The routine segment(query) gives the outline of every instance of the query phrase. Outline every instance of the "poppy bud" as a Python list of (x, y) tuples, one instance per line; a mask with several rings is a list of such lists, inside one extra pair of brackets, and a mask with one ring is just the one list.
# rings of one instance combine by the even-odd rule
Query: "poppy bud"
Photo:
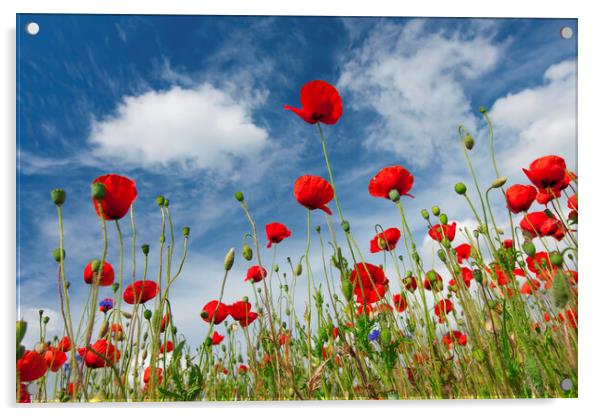
[(438, 216), (440, 215), (440, 208), (437, 206), (433, 206), (431, 210), (432, 210), (433, 215)]
[(119, 283), (115, 282), (117, 283), (113, 283), (112, 286), (113, 293), (116, 293), (119, 289)]
[(143, 313), (145, 319), (150, 321), (150, 320), (152, 316), (152, 312), (148, 309), (144, 311), (144, 315)]
[(299, 264), (297, 264), (294, 270), (294, 274), (297, 276), (300, 276), (302, 272), (302, 266), (300, 262)]
[(26, 321), (18, 320), (20, 321), (16, 321), (16, 345), (20, 345), (26, 333), (27, 329), (27, 323)]
[(39, 342), (41, 343), (37, 343), (34, 347), (34, 351), (35, 351), (40, 354), (44, 354), (44, 352), (48, 349), (48, 345), (45, 343)]
[(235, 256), (235, 252), (234, 248), (231, 248), (226, 255), (224, 261), (224, 267), (226, 271), (229, 271), (232, 267), (234, 262)]
[(472, 147), (473, 149), (475, 143), (474, 139), (471, 135), (467, 133), (464, 139), (464, 144), (466, 149), (468, 150), (472, 150)]
[(342, 283), (342, 284), (341, 288), (344, 296), (347, 301), (351, 301), (353, 294), (353, 288), (351, 283), (349, 279), (345, 278)]
[(102, 201), (105, 197), (106, 193), (106, 189), (105, 185), (99, 182), (96, 182), (91, 185), (91, 194), (93, 198), (97, 201)]
[(394, 202), (398, 202), (400, 199), (400, 194), (398, 190), (396, 189), (392, 189), (389, 193), (389, 199)]
[(491, 185), (492, 188), (499, 188), (503, 186), (507, 181), (507, 177), (499, 177), (493, 181)]
[(141, 247), (141, 249), (144, 255), (148, 255), (149, 253), (150, 248), (148, 244), (143, 244)]
[(438, 256), (439, 257), (441, 261), (445, 263), (446, 261), (445, 251), (441, 249), (440, 248), (437, 252)]
[(243, 302), (247, 303), (249, 299), (247, 298), (249, 297), (245, 296), (242, 298)]
[(290, 309), (288, 308), (286, 308), (285, 312), (286, 316), (290, 316)]
[(321, 228), (319, 225), (315, 227), (316, 232), (319, 233), (321, 232)]
[(44, 313), (44, 310), (43, 309), (39, 309), (38, 312), (39, 316), (42, 317)]
[(259, 288), (261, 287), (257, 288), (258, 293), (261, 293), (261, 288)]
[(563, 265), (563, 257), (560, 253), (556, 252), (553, 252), (550, 256), (550, 260), (553, 266), (560, 267)]
[(65, 201), (66, 197), (66, 192), (62, 189), (55, 189), (51, 191), (51, 197), (53, 201), (56, 206), (62, 206)]
[(242, 192), (238, 191), (234, 194), (235, 199), (239, 202), (243, 202), (244, 200), (244, 196)]
[(186, 226), (184, 227), (183, 228), (183, 236), (185, 237), (189, 237), (190, 231), (190, 227)]
[(107, 335), (109, 327), (109, 325), (108, 321), (105, 320), (101, 325), (99, 333), (99, 338), (103, 338)]
[(284, 286), (283, 284), (283, 288), (286, 294), (287, 292), (288, 294), (289, 286), (285, 284)]
[(480, 106), (479, 108), (479, 112), (483, 114), (487, 112), (486, 108), (484, 106)]
[(341, 228), (342, 228), (344, 232), (348, 233), (350, 230), (350, 225), (348, 221), (344, 220), (341, 223)]
[(169, 205), (169, 200), (166, 198), (165, 197), (163, 205), (166, 207), (170, 206)]
[(63, 261), (65, 258), (65, 251), (63, 248), (62, 253), (60, 252), (62, 251), (58, 248), (53, 250), (53, 256), (56, 262), (60, 262), (61, 260), (61, 254), (62, 254)]
[(68, 281), (66, 281), (66, 285), (65, 283), (67, 289), (71, 288), (70, 287), (70, 282)]
[(202, 317), (200, 318), (207, 319), (209, 318), (209, 316), (208, 312), (204, 311), (202, 311), (200, 315)]
[(535, 255), (536, 251), (535, 245), (530, 241), (528, 241), (523, 244), (523, 249), (526, 254), (530, 257), (532, 257)]
[(127, 319), (131, 319), (133, 317), (131, 313), (125, 311), (121, 311), (121, 314)]
[(146, 348), (144, 351), (143, 349), (142, 356), (142, 360), (144, 361), (147, 357), (148, 354)]
[(443, 238), (441, 242), (444, 247), (448, 249), (451, 247), (451, 243), (449, 239), (447, 238)]
[(446, 225), (448, 223), (448, 219), (447, 215), (443, 213), (442, 215), (441, 213), (439, 217), (441, 224)]
[(100, 268), (101, 261), (97, 259), (96, 259), (91, 262), (91, 268), (93, 272), (97, 272), (101, 269)]
[(430, 219), (429, 218), (429, 213), (426, 209), (422, 209), (421, 212), (422, 217), (426, 220)]
[(243, 246), (242, 251), (243, 258), (248, 261), (251, 261), (253, 257), (253, 253), (252, 249), (249, 245), (245, 243)]
[(156, 202), (159, 207), (163, 206), (165, 201), (165, 198), (161, 195), (160, 195), (156, 197)]
[(460, 195), (464, 195), (466, 193), (467, 189), (465, 184), (461, 182), (457, 182), (454, 188), (456, 193)]
[(45, 324), (49, 324), (48, 323), (50, 319), (48, 316), (45, 316), (43, 319), (43, 323)]
[(480, 285), (483, 281), (483, 277), (482, 273), (480, 269), (476, 269), (472, 271), (474, 280), (478, 282)]

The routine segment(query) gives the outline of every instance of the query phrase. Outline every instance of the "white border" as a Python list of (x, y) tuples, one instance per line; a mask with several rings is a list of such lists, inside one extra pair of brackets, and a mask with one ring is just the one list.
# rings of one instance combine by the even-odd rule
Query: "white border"
[[(9, 370), (14, 364), (14, 335), (15, 212), (15, 13), (107, 13), (130, 14), (342, 15), (353, 16), (362, 15), (480, 17), (567, 17), (579, 19), (579, 133), (580, 219), (580, 239), (582, 243), (580, 267), (580, 333), (579, 400), (460, 401), (416, 402), (376, 402), (298, 403), (194, 404), (182, 406), (143, 404), (126, 410), (152, 415), (175, 411), (179, 414), (195, 414), (206, 412), (213, 414), (282, 414), (298, 415), (309, 412), (323, 414), (334, 411), (352, 415), (370, 412), (397, 413), (484, 415), (506, 415), (510, 412), (536, 412), (548, 415), (589, 414), (600, 405), (601, 348), (600, 315), (594, 311), (602, 296), (602, 275), (598, 271), (602, 246), (594, 230), (602, 230), (601, 214), (597, 212), (602, 175), (600, 171), (601, 137), (599, 126), (600, 99), (602, 95), (599, 79), (602, 74), (599, 42), (602, 38), (602, 16), (594, 11), (595, 2), (560, 1), (530, 2), (524, 0), (480, 1), (459, 0), (447, 1), (428, 0), (401, 2), (381, 0), (360, 1), (326, 0), (225, 0), (219, 1), (187, 0), (91, 0), (83, 1), (3, 0), (0, 4), (2, 27), (1, 83), (0, 126), (4, 134), (1, 141), (0, 228), (2, 235), (0, 250), (0, 280), (4, 285), (2, 293), (4, 310), (0, 333), (4, 335), (2, 344), (3, 372), (1, 393), (3, 405), (9, 407), (8, 412), (70, 415), (83, 412), (81, 408), (72, 406), (14, 407), (13, 373)], [(86, 415), (107, 414), (122, 411), (114, 406), (88, 406), (84, 410)]]

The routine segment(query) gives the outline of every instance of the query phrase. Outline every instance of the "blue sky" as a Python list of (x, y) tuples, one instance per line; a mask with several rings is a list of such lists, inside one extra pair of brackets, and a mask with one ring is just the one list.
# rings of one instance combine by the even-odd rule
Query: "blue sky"
[[(317, 130), (283, 109), (284, 104), (298, 105), (300, 87), (311, 79), (323, 79), (337, 86), (343, 98), (344, 113), (339, 123), (324, 129), (344, 213), (360, 245), (367, 248), (376, 223), (399, 227), (397, 215), (388, 202), (368, 196), (367, 182), (383, 165), (402, 164), (415, 175), (414, 198), (405, 203), (423, 250), (430, 252), (419, 210), (437, 203), (457, 222), (470, 226), (470, 215), (453, 192), (453, 183), (469, 179), (457, 142), (456, 127), (463, 122), (477, 139), (474, 161), (485, 183), (495, 178), (488, 162), (485, 125), (478, 111), (479, 104), (488, 108), (496, 130), (496, 151), (503, 174), (515, 181), (526, 182), (519, 170), (536, 157), (556, 153), (566, 158), (569, 167), (576, 170), (576, 94), (577, 20), (535, 19), (442, 19), (279, 17), (57, 15), (19, 15), (17, 28), (34, 19), (41, 27), (37, 37), (18, 31), (18, 228), (18, 302), (21, 316), (32, 320), (38, 307), (51, 313), (51, 332), (59, 328), (56, 270), (51, 250), (58, 245), (56, 211), (48, 196), (51, 188), (64, 187), (68, 196), (64, 207), (68, 276), (76, 309), (81, 308), (88, 290), (81, 278), (85, 263), (101, 254), (100, 226), (89, 198), (89, 183), (98, 176), (111, 171), (134, 178), (139, 192), (135, 208), (139, 243), (151, 244), (151, 266), (156, 266), (161, 214), (153, 201), (158, 194), (168, 196), (177, 231), (184, 225), (192, 227), (188, 262), (173, 292), (176, 325), (194, 342), (202, 338), (205, 329), (197, 315), (204, 303), (218, 295), (223, 255), (232, 245), (238, 249), (248, 225), (232, 193), (242, 189), (264, 237), (263, 225), (275, 221), (286, 223), (294, 235), (280, 246), (278, 264), (284, 268), (286, 255), (298, 260), (305, 244), (305, 211), (293, 199), (292, 186), (298, 176), (308, 173), (326, 176)], [(242, 279), (248, 265), (239, 258), (225, 290), (227, 303), (251, 292)], [(122, 224), (126, 238), (125, 282), (130, 279), (129, 223)], [(109, 261), (117, 265), (115, 227), (110, 227)], [(569, 40), (560, 38), (560, 27), (571, 26), (576, 36)], [(324, 214), (312, 213), (313, 224), (325, 225)], [(379, 262), (381, 257), (366, 255), (370, 261)]]

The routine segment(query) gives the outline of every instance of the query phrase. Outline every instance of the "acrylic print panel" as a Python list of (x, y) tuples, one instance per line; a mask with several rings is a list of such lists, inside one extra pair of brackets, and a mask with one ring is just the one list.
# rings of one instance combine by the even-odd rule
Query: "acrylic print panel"
[(577, 220), (576, 99), (577, 21), (553, 19), (480, 19), (75, 15), (18, 15), (18, 139), (17, 402), (317, 400), (577, 397)]

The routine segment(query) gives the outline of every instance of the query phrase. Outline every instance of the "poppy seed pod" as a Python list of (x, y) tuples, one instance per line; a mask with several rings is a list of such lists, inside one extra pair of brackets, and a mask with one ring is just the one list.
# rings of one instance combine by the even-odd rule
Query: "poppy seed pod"
[(242, 255), (245, 260), (250, 261), (251, 261), (253, 257), (253, 253), (252, 249), (249, 245), (245, 243), (243, 246), (242, 251)]
[(440, 208), (437, 206), (433, 206), (431, 210), (433, 214), (433, 215), (438, 216), (440, 215)]
[(91, 185), (91, 194), (93, 198), (97, 201), (101, 201), (105, 198), (106, 194), (106, 189), (105, 185), (99, 182), (96, 182)]
[(144, 311), (144, 315), (143, 313), (145, 319), (150, 321), (150, 320), (152, 316), (152, 312), (148, 309)]
[(242, 192), (238, 191), (234, 194), (235, 199), (239, 202), (243, 202), (244, 200), (244, 196)]
[(472, 150), (472, 147), (473, 149), (475, 143), (474, 139), (471, 135), (467, 133), (464, 139), (464, 145), (467, 150)]
[(51, 191), (51, 197), (53, 201), (56, 206), (62, 206), (65, 201), (66, 197), (66, 192), (62, 189), (55, 189)]
[(528, 241), (523, 244), (523, 249), (526, 254), (530, 257), (532, 257), (535, 255), (536, 251), (535, 245), (530, 241)]
[(149, 253), (150, 248), (148, 244), (143, 244), (141, 247), (141, 249), (144, 255), (148, 255)]
[(396, 189), (392, 189), (389, 193), (388, 195), (390, 200), (394, 202), (398, 202), (400, 199), (400, 194), (398, 190)]
[(461, 182), (459, 182), (455, 184), (454, 188), (456, 193), (460, 195), (464, 195), (466, 193), (467, 189), (465, 184)]
[(55, 248), (53, 252), (53, 256), (56, 262), (60, 262), (61, 260), (61, 254), (64, 261), (65, 257), (65, 251), (64, 249), (62, 250), (58, 248)]
[(224, 261), (224, 267), (226, 271), (230, 271), (232, 267), (234, 262), (235, 256), (235, 252), (234, 248), (231, 248), (226, 255)]
[(563, 265), (563, 256), (558, 252), (552, 252), (550, 256), (550, 260), (553, 266), (560, 267)]
[(428, 210), (424, 209), (422, 209), (421, 212), (422, 217), (426, 220), (428, 220), (430, 216), (429, 217), (429, 213)]
[(157, 205), (161, 207), (162, 206), (164, 205), (165, 200), (164, 196), (160, 195), (156, 197), (156, 201)]
[(186, 226), (184, 227), (183, 228), (183, 236), (185, 237), (189, 237), (190, 233), (190, 227)]
[(507, 177), (499, 177), (493, 181), (491, 185), (492, 188), (499, 188), (503, 186), (507, 181)]

